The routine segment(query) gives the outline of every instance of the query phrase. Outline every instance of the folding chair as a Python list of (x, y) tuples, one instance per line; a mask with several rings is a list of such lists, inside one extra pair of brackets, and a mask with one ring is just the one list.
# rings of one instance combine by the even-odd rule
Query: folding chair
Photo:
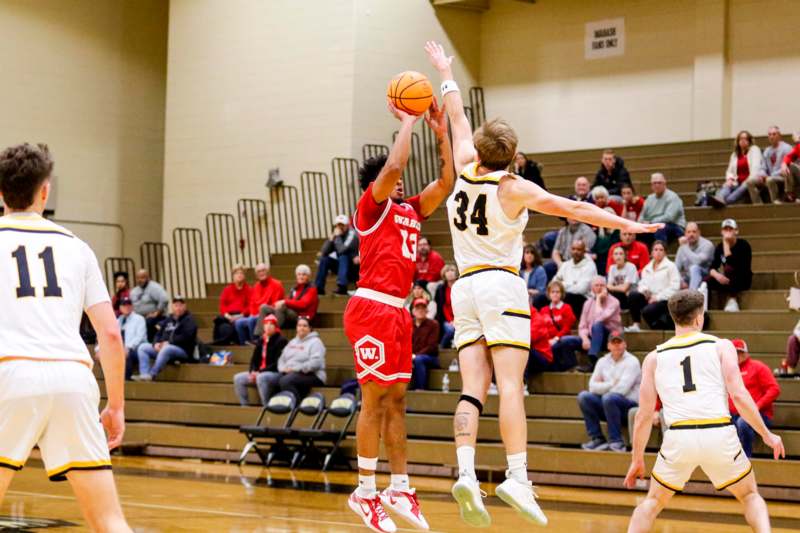
[(346, 393), (333, 400), (315, 428), (309, 429), (298, 429), (296, 434), (304, 443), (302, 457), (298, 460), (298, 464), (302, 462), (307, 458), (313, 458), (322, 463), (322, 472), (326, 471), (332, 464), (339, 463), (345, 465), (350, 469), (349, 461), (341, 454), (340, 446), (348, 431), (358, 409), (358, 403), (352, 394)]
[(292, 423), (289, 434), (284, 441), (287, 446), (293, 450), (293, 454), (290, 466), (293, 469), (302, 458), (306, 442), (300, 437), (299, 431), (317, 428), (322, 418), (325, 408), (325, 399), (323, 394), (319, 392), (315, 392), (310, 394), (301, 401), (296, 411), (295, 417)]
[[(269, 466), (277, 455), (288, 455), (289, 451), (283, 443), (284, 438), (290, 434), (290, 428), (297, 413), (297, 402), (293, 392), (283, 391), (272, 397), (262, 410), (255, 424), (240, 426), (239, 432), (244, 434), (248, 440), (241, 453), (237, 463), (242, 464), (251, 450), (255, 451), (265, 466)], [(271, 445), (266, 452), (259, 447), (259, 443)], [(282, 424), (277, 422), (283, 417)]]

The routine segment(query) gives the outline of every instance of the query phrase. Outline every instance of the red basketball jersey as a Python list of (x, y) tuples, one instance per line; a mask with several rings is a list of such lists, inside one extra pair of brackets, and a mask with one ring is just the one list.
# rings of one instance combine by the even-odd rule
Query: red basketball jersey
[(404, 299), (411, 289), (416, 264), (417, 244), (420, 232), (422, 216), (418, 195), (398, 204), (389, 199), (380, 204), (376, 203), (372, 194), (372, 183), (359, 200), (354, 219), (354, 226), (359, 235), (360, 271), (359, 287), (370, 289)]

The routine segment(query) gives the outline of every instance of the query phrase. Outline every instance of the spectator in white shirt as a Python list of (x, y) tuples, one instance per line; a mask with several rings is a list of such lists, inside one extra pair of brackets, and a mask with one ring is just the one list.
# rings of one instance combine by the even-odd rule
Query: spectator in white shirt
[(621, 247), (616, 247), (612, 253), (612, 257), (613, 263), (610, 268), (607, 276), (608, 290), (620, 303), (622, 309), (628, 309), (628, 294), (635, 289), (639, 280), (639, 275), (635, 265), (627, 261), (626, 250)]
[(712, 242), (701, 236), (699, 225), (694, 222), (689, 222), (686, 227), (685, 234), (679, 240), (680, 246), (676, 255), (675, 264), (681, 276), (681, 288), (687, 288), (695, 290), (699, 288), (704, 278), (708, 276), (715, 248)]
[[(781, 132), (777, 126), (771, 126), (768, 130), (768, 138), (769, 146), (763, 151), (763, 172), (770, 195), (770, 198), (773, 203), (781, 203), (780, 187), (785, 185), (786, 181), (785, 177), (781, 174), (781, 168), (783, 160), (792, 150), (792, 146), (781, 139)], [(786, 192), (793, 192), (789, 190)]]
[(133, 374), (134, 367), (138, 367), (138, 351), (139, 346), (147, 341), (147, 328), (145, 318), (138, 314), (133, 312), (133, 307), (131, 299), (127, 297), (122, 297), (119, 303), (120, 316), (117, 318), (126, 351), (125, 379), (130, 381)]
[(555, 279), (563, 284), (566, 291), (565, 302), (571, 306), (576, 316), (580, 316), (586, 299), (590, 296), (592, 279), (597, 275), (597, 269), (594, 261), (586, 255), (587, 247), (583, 240), (573, 240), (571, 247), (571, 258), (567, 261), (563, 262), (556, 275)]
[(577, 240), (582, 240), (585, 244), (587, 250), (591, 250), (595, 243), (596, 239), (596, 235), (590, 226), (574, 219), (567, 219), (567, 225), (562, 228), (558, 233), (552, 253), (551, 260), (545, 264), (545, 270), (549, 280), (553, 277), (561, 266), (563, 262), (568, 261), (571, 257), (571, 251), (573, 242)]
[(642, 316), (646, 320), (651, 329), (671, 329), (674, 325), (668, 310), (667, 301), (672, 295), (680, 289), (680, 275), (675, 264), (666, 257), (666, 244), (662, 241), (655, 241), (651, 251), (652, 260), (642, 271), (640, 280), (637, 289), (629, 294), (629, 306), (633, 324), (624, 331), (629, 332), (640, 332), (640, 323)]
[[(620, 431), (627, 418), (628, 410), (638, 405), (639, 386), (641, 381), (641, 368), (638, 358), (627, 351), (627, 345), (621, 332), (614, 332), (609, 336), (608, 345), (609, 353), (600, 359), (596, 365), (589, 383), (589, 390), (581, 392), (578, 396), (578, 402), (582, 412), (587, 432), (591, 440), (581, 445), (583, 449), (596, 451), (609, 449), (621, 453), (627, 451)], [(608, 441), (604, 438), (600, 425), (601, 420), (607, 421)]]

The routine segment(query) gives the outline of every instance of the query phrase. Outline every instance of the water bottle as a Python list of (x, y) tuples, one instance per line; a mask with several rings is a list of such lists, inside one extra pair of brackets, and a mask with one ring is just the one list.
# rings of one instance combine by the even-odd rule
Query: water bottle
[(447, 373), (446, 372), (443, 376), (442, 381), (442, 392), (445, 393), (449, 393), (449, 384), (450, 382), (449, 377)]

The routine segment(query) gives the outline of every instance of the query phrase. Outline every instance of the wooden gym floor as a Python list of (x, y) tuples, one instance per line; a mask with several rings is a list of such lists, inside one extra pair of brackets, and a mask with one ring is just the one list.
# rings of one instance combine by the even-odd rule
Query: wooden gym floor
[[(188, 531), (241, 532), (346, 532), (366, 531), (344, 503), (354, 483), (355, 474), (338, 472), (326, 474), (314, 471), (291, 471), (281, 468), (268, 469), (184, 460), (115, 457), (115, 473), (125, 513), (134, 531), (147, 533)], [(32, 459), (15, 478), (0, 512), (0, 531), (33, 531), (74, 532), (87, 530), (67, 483), (49, 483), (39, 461)], [(555, 532), (606, 533), (625, 531), (632, 508), (643, 493), (539, 486), (538, 492), (551, 523), (547, 530)], [(678, 496), (653, 530), (664, 533), (721, 532), (749, 531), (740, 515), (738, 504), (732, 499)], [(448, 494), (450, 480), (417, 477), (412, 479), (419, 492), (432, 531), (464, 531), (469, 529), (459, 520), (457, 508)], [(493, 532), (529, 526), (495, 497), (490, 497), (487, 506), (493, 518)], [(795, 504), (771, 503), (770, 508), (775, 532), (796, 531), (800, 526)], [(379, 486), (386, 485), (387, 476), (379, 476)], [(484, 487), (491, 495), (493, 487)], [(399, 528), (407, 526), (398, 520)]]

